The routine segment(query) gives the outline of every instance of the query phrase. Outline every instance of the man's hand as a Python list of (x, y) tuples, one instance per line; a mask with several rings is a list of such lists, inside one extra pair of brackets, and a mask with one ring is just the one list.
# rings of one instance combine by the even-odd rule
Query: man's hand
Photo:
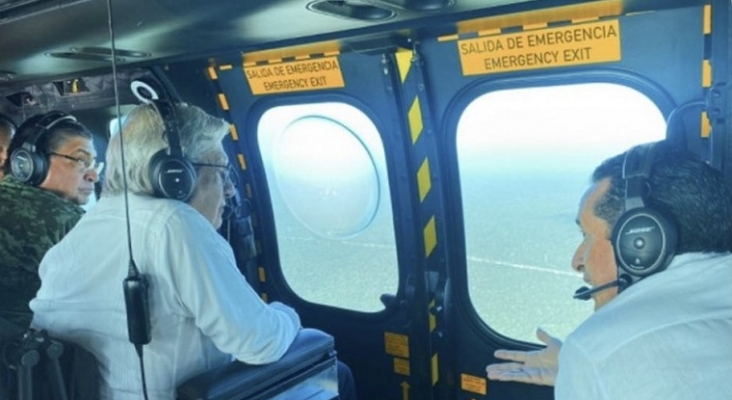
[(539, 327), (536, 332), (537, 338), (548, 347), (541, 350), (529, 351), (496, 350), (494, 356), (499, 359), (512, 361), (507, 363), (490, 364), (486, 367), (487, 377), (492, 380), (505, 381), (511, 381), (541, 385), (553, 386), (555, 381), (558, 370), (558, 361), (559, 351), (562, 345), (562, 341), (550, 335)]

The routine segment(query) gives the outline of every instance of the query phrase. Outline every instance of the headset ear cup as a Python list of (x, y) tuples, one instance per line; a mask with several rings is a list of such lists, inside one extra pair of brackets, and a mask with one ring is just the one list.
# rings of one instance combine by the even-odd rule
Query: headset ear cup
[(635, 279), (640, 279), (665, 269), (674, 257), (677, 246), (677, 232), (674, 226), (666, 217), (650, 208), (644, 207), (631, 210), (622, 215), (615, 225), (612, 236), (612, 243), (619, 272), (625, 272)]
[(45, 179), (48, 173), (48, 159), (43, 155), (33, 152), (21, 147), (12, 152), (10, 159), (11, 169), (12, 175), (17, 179), (26, 184), (34, 186), (40, 185)]
[(156, 196), (164, 198), (168, 198), (183, 201), (188, 201), (193, 194), (197, 175), (195, 170), (191, 164), (183, 157), (168, 154), (167, 149), (162, 149), (153, 155), (149, 164), (149, 176)]
[(43, 136), (47, 134), (55, 126), (65, 121), (71, 121), (76, 122), (75, 117), (59, 111), (54, 110), (42, 115), (31, 117), (18, 127), (16, 134), (12, 142), (19, 140), (21, 144), (12, 152), (10, 159), (12, 175), (21, 181), (29, 185), (38, 186), (46, 179), (49, 169), (49, 163), (48, 156), (38, 149), (37, 146)]

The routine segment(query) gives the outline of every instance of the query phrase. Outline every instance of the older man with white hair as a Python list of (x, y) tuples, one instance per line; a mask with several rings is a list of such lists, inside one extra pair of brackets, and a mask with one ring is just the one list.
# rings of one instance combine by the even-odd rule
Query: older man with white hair
[[(120, 133), (112, 137), (107, 153), (108, 170), (101, 200), (62, 241), (48, 252), (40, 267), (42, 285), (31, 305), (34, 312), (33, 327), (46, 329), (55, 336), (80, 344), (94, 354), (102, 368), (102, 399), (141, 399), (142, 393), (137, 355), (129, 341), (122, 282), (128, 275), (128, 261), (131, 256), (149, 283), (149, 308), (152, 340), (145, 348), (144, 364), (147, 375), (147, 388), (151, 399), (173, 399), (176, 385), (208, 369), (230, 362), (233, 358), (252, 364), (275, 362), (285, 353), (300, 329), (300, 320), (294, 309), (279, 303), (265, 304), (238, 271), (231, 247), (215, 230), (221, 226), (225, 200), (234, 190), (228, 177), (228, 159), (221, 143), (230, 126), (224, 121), (209, 115), (197, 107), (183, 104), (169, 105), (173, 115), (162, 114), (158, 105), (139, 105), (127, 117)], [(177, 124), (180, 133), (171, 135), (170, 124)], [(121, 145), (126, 159), (122, 163)]]

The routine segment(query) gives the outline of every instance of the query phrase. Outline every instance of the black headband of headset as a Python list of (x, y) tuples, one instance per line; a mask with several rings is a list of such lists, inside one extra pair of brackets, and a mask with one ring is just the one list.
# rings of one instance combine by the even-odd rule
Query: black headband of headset
[(624, 159), (623, 166), (622, 177), (626, 184), (626, 193), (624, 203), (624, 211), (626, 212), (632, 209), (645, 207), (644, 198), (648, 188), (647, 184), (647, 180), (650, 176), (654, 158), (654, 152), (655, 142), (642, 145), (636, 146), (627, 151)]
[(156, 110), (161, 117), (164, 125), (164, 134), (167, 138), (169, 147), (170, 155), (181, 157), (184, 155), (180, 143), (179, 137), (178, 120), (175, 110), (175, 106), (172, 102), (161, 100), (150, 100), (149, 104)]
[[(60, 123), (67, 121), (77, 122), (76, 118), (68, 114), (58, 111), (51, 111), (40, 118), (33, 126), (27, 129), (32, 129), (27, 138), (23, 142), (22, 148), (23, 147), (32, 152), (37, 152), (36, 146), (39, 139), (47, 132)], [(25, 129), (25, 127), (21, 124), (21, 128)]]

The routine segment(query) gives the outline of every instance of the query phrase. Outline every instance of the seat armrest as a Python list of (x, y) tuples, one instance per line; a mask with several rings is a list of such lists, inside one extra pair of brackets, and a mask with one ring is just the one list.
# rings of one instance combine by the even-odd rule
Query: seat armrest
[(300, 331), (287, 351), (281, 359), (273, 363), (261, 365), (250, 365), (239, 361), (209, 370), (186, 381), (178, 386), (176, 396), (178, 400), (218, 400), (248, 398), (255, 397), (259, 393), (266, 392), (271, 393), (274, 385), (286, 382), (291, 386), (293, 377), (298, 376), (306, 378), (307, 374), (302, 372), (317, 367), (329, 360), (334, 365), (335, 361), (334, 338), (328, 334), (315, 329), (305, 328)]

